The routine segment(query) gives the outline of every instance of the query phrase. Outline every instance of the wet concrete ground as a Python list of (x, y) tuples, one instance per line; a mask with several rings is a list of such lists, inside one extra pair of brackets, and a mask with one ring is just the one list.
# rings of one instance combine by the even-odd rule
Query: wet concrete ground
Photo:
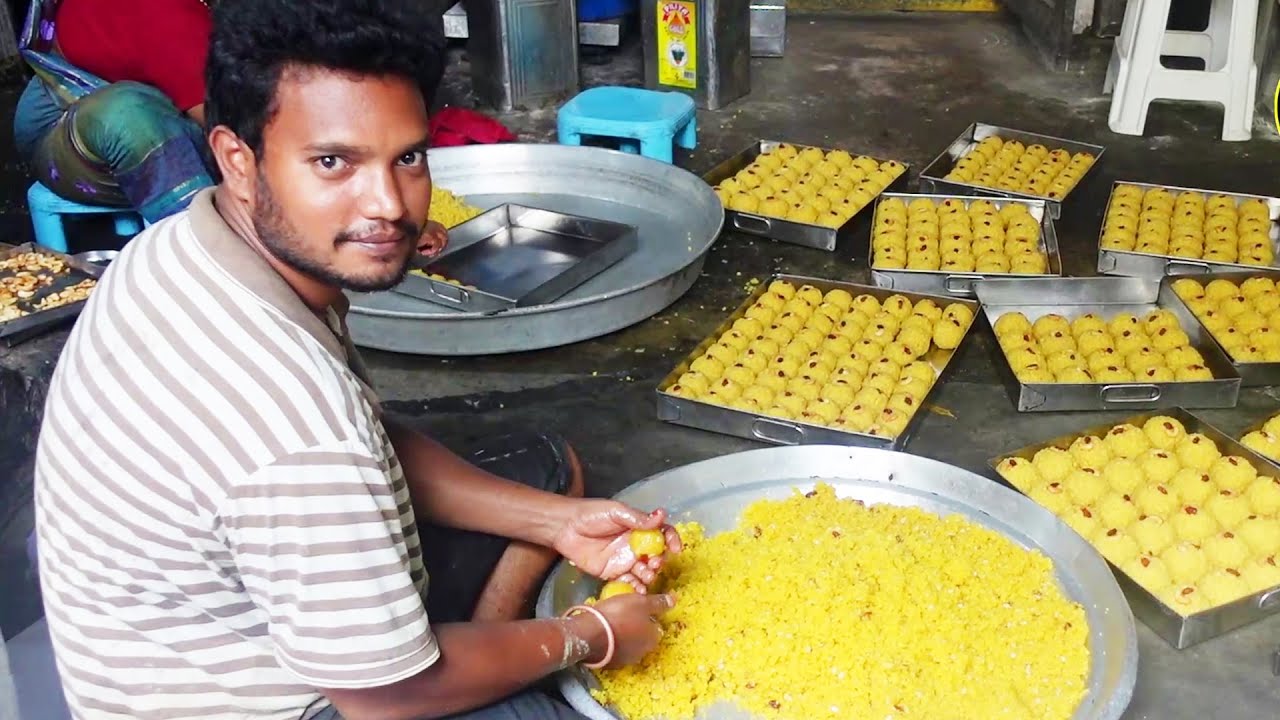
[[(1275, 130), (1261, 118), (1252, 143), (1220, 143), (1221, 114), (1213, 109), (1167, 105), (1153, 108), (1144, 139), (1112, 135), (1105, 125), (1109, 99), (1101, 95), (1103, 65), (1095, 61), (1070, 74), (1046, 73), (1017, 27), (1000, 16), (889, 15), (791, 18), (786, 58), (754, 60), (752, 96), (719, 113), (700, 113), (699, 148), (678, 162), (699, 173), (760, 137), (844, 148), (924, 166), (973, 120), (1107, 145), (1107, 154), (1092, 177), (1072, 195), (1058, 228), (1065, 269), (1071, 276), (1095, 273), (1096, 241), (1107, 190), (1115, 178), (1280, 195), (1280, 149)], [(588, 469), (590, 494), (607, 495), (664, 468), (760, 446), (751, 442), (663, 424), (654, 419), (653, 387), (745, 294), (746, 281), (780, 271), (868, 283), (865, 234), (830, 254), (728, 233), (713, 247), (700, 282), (670, 309), (648, 321), (606, 337), (559, 349), (501, 357), (442, 359), (367, 353), (388, 409), (416, 417), (425, 429), (452, 443), (520, 424), (554, 428), (571, 438)], [(1273, 718), (1280, 703), (1280, 681), (1270, 672), (1270, 654), (1280, 642), (1280, 619), (1273, 619), (1178, 653), (1139, 624), (1142, 657), (1137, 698), (1126, 718)], [(1000, 452), (1090, 426), (1122, 419), (1126, 413), (1017, 414), (996, 373), (994, 344), (981, 331), (965, 345), (907, 450), (986, 474), (986, 460)], [(6, 409), (0, 424), (0, 468), (21, 468), (34, 444), (37, 413), (62, 336), (52, 336), (13, 350), (0, 350), (0, 400)], [(1249, 389), (1236, 409), (1199, 413), (1230, 434), (1280, 407), (1280, 397), (1269, 389)], [(638, 84), (641, 76), (637, 47), (615, 53), (610, 65), (583, 67), (587, 84)], [(0, 227), (27, 232), (19, 198), (26, 182), (18, 165), (0, 166), (6, 204)], [(503, 118), (524, 140), (547, 141), (554, 137), (554, 111), (546, 110)], [(0, 588), (26, 572), (13, 544), (27, 526), (21, 515), (2, 540)], [(14, 508), (29, 491), (29, 471), (20, 470), (0, 487), (0, 508)], [(467, 105), (465, 64), (451, 68), (444, 99)], [(36, 606), (17, 609), (7, 602), (6, 635)]]

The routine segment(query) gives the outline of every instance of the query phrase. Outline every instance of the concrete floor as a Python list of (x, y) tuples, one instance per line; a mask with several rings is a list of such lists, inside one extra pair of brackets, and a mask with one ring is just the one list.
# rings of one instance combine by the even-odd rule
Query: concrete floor
[[(791, 16), (786, 58), (753, 61), (753, 94), (722, 112), (700, 114), (700, 147), (679, 163), (698, 173), (760, 137), (839, 147), (924, 166), (971, 122), (978, 120), (1103, 144), (1109, 151), (1094, 176), (1072, 196), (1058, 230), (1065, 268), (1070, 275), (1094, 274), (1096, 239), (1108, 186), (1116, 178), (1280, 195), (1280, 162), (1275, 130), (1261, 117), (1252, 143), (1220, 143), (1220, 113), (1206, 108), (1158, 105), (1152, 110), (1145, 139), (1112, 135), (1105, 126), (1109, 99), (1101, 95), (1102, 66), (1094, 62), (1077, 74), (1047, 74), (1017, 27), (1001, 16), (887, 15), (812, 18)], [(610, 336), (560, 349), (502, 357), (448, 359), (366, 354), (389, 410), (417, 417), (424, 427), (447, 441), (460, 441), (516, 424), (554, 427), (574, 441), (588, 469), (590, 494), (606, 496), (659, 470), (760, 445), (718, 435), (664, 425), (655, 420), (651, 394), (657, 381), (744, 296), (746, 280), (780, 270), (867, 283), (865, 235), (829, 254), (730, 234), (713, 248), (704, 276), (684, 298), (655, 318)], [(1275, 718), (1280, 711), (1280, 681), (1270, 673), (1270, 654), (1280, 642), (1280, 619), (1273, 619), (1178, 653), (1139, 624), (1141, 660), (1138, 692), (1127, 718)], [(907, 451), (987, 474), (986, 459), (1005, 450), (1123, 417), (1123, 413), (1017, 414), (995, 374), (993, 344), (981, 333), (963, 349)], [(0, 440), (0, 467), (21, 467), (34, 441), (34, 417), (63, 336), (52, 336), (0, 354), (0, 401), (6, 405)], [(1272, 389), (1244, 390), (1238, 409), (1201, 413), (1205, 419), (1232, 433), (1280, 405)], [(583, 67), (587, 84), (639, 83), (637, 48), (617, 52), (609, 65)], [(554, 111), (546, 110), (503, 118), (524, 140), (547, 141), (554, 135)], [(1, 219), (21, 234), (21, 168), (0, 165), (11, 214)], [(447, 81), (446, 100), (468, 105), (464, 58)], [(11, 550), (0, 556), (0, 587), (25, 574), (25, 563)], [(20, 500), (29, 477), (21, 471), (0, 489), (0, 499)], [(35, 606), (19, 609), (6, 599), (11, 611), (5, 634)], [(25, 520), (19, 516), (0, 547), (11, 548)]]

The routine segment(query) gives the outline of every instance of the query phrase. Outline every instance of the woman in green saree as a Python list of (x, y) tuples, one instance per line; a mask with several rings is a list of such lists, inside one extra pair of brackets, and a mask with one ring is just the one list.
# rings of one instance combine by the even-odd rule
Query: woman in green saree
[[(183, 209), (198, 190), (215, 184), (200, 123), (203, 119), (203, 67), (210, 12), (205, 0), (33, 0), (19, 41), (24, 58), (35, 73), (20, 100), (15, 115), (15, 142), (36, 179), (62, 197), (87, 204), (134, 208), (150, 223)], [(84, 58), (79, 64), (97, 68), (106, 78), (70, 62)]]

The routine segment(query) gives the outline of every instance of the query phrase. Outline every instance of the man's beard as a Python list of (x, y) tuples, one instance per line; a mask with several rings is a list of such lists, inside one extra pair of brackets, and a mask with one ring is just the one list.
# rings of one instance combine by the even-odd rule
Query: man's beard
[[(260, 175), (257, 183), (258, 197), (252, 219), (255, 231), (263, 245), (277, 258), (295, 270), (325, 284), (357, 292), (372, 292), (388, 290), (401, 283), (409, 268), (412, 253), (408, 253), (400, 266), (371, 277), (354, 277), (341, 274), (335, 269), (308, 256), (295, 228), (286, 220), (265, 179)], [(408, 238), (416, 239), (420, 233), (408, 219), (394, 222), (397, 229)], [(352, 239), (344, 232), (338, 234), (332, 242), (335, 248)]]

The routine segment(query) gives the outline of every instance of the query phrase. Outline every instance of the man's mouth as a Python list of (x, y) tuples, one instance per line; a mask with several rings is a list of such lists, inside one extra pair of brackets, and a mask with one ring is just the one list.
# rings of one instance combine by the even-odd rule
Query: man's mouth
[(391, 232), (363, 236), (349, 239), (348, 242), (368, 246), (375, 247), (400, 244), (404, 242), (406, 236), (401, 233), (397, 232)]
[(398, 255), (408, 244), (406, 235), (397, 232), (387, 233), (364, 236), (347, 240), (346, 242), (363, 252), (369, 255), (380, 258), (387, 258)]

